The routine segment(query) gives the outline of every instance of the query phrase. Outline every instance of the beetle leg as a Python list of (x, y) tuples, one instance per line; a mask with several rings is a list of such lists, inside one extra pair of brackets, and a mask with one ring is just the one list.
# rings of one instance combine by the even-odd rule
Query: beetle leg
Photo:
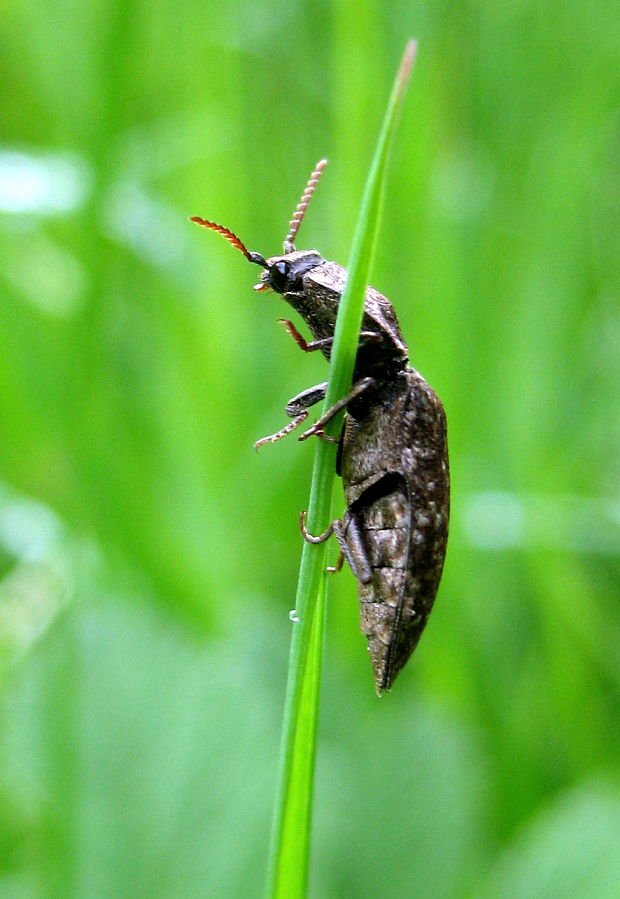
[(299, 440), (304, 440), (313, 435), (317, 435), (322, 436), (324, 425), (328, 423), (333, 417), (351, 402), (362, 394), (367, 390), (375, 386), (376, 382), (374, 378), (370, 377), (366, 377), (355, 384), (347, 394), (331, 406), (323, 416), (310, 428), (300, 435)]
[(328, 442), (335, 443), (340, 443), (340, 438), (327, 434), (323, 429), (318, 428), (313, 431), (313, 436), (314, 435)]
[(255, 442), (254, 446), (257, 450), (266, 443), (271, 443), (275, 442), (288, 434), (307, 418), (309, 414), (307, 410), (309, 407), (319, 402), (324, 398), (326, 389), (327, 382), (324, 382), (307, 389), (294, 397), (288, 402), (285, 408), (286, 414), (294, 420), (273, 434), (261, 438)]
[(343, 520), (337, 519), (330, 524), (326, 530), (319, 535), (311, 535), (305, 526), (306, 511), (300, 512), (300, 529), (305, 540), (314, 544), (319, 544), (326, 541), (333, 533), (338, 541), (341, 551), (335, 566), (327, 568), (330, 572), (340, 571), (345, 557), (357, 579), (366, 584), (372, 580), (372, 569), (366, 548), (364, 543), (360, 526), (355, 514), (348, 510), (346, 510)]
[(335, 573), (339, 572), (342, 568), (345, 557), (343, 552), (340, 550), (336, 563), (332, 566), (328, 566), (327, 571), (331, 573)]
[[(310, 341), (306, 341), (291, 320), (281, 318), (276, 320), (282, 324), (298, 345), (304, 352), (312, 352), (332, 345), (334, 338), (330, 337)], [(362, 331), (360, 334), (360, 340), (382, 340), (381, 334), (371, 331)]]
[(319, 535), (315, 536), (309, 533), (305, 526), (305, 522), (307, 511), (303, 510), (300, 514), (300, 528), (302, 535), (306, 541), (315, 544), (319, 544), (325, 542), (331, 535), (334, 531), (334, 523), (330, 524), (326, 530)]
[(254, 447), (257, 451), (263, 445), (267, 443), (274, 443), (292, 431), (300, 424), (307, 419), (309, 412), (305, 409), (290, 422), (278, 431), (272, 434), (259, 439), (254, 443)]
[(294, 417), (298, 415), (303, 411), (323, 400), (325, 396), (327, 386), (327, 382), (323, 382), (301, 392), (289, 400), (285, 408), (286, 414), (290, 417)]
[(304, 352), (310, 352), (318, 350), (331, 345), (333, 342), (333, 337), (307, 342), (292, 321), (282, 318), (276, 320), (282, 324), (298, 345)]
[(342, 520), (338, 520), (333, 523), (333, 532), (337, 539), (343, 554), (357, 579), (367, 585), (372, 579), (372, 569), (367, 550), (363, 540), (362, 531), (356, 515), (347, 509)]

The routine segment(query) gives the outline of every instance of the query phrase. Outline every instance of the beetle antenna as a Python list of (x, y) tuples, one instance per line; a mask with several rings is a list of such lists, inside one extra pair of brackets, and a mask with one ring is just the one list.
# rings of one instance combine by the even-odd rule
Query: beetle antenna
[(221, 234), (228, 242), (241, 251), (250, 262), (256, 263), (266, 268), (267, 264), (263, 255), (259, 253), (248, 251), (245, 245), (236, 234), (222, 225), (202, 218), (198, 216), (191, 216), (190, 220), (195, 223), (204, 226)]
[(323, 170), (327, 164), (327, 159), (322, 159), (316, 165), (314, 170), (311, 175), (290, 223), (290, 229), (284, 241), (284, 253), (287, 254), (294, 251), (294, 241), (306, 210), (318, 181)]

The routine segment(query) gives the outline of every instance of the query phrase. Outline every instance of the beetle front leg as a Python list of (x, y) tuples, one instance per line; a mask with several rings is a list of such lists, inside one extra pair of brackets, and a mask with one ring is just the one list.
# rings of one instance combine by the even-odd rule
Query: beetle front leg
[(303, 391), (291, 399), (287, 404), (285, 408), (285, 413), (293, 420), (278, 431), (273, 434), (261, 438), (255, 442), (254, 446), (256, 450), (266, 443), (271, 443), (275, 442), (288, 434), (304, 421), (308, 416), (308, 408), (324, 399), (327, 385), (327, 381), (314, 386)]
[[(276, 320), (282, 324), (298, 345), (304, 352), (311, 352), (330, 347), (333, 343), (334, 337), (329, 337), (310, 341), (306, 341), (293, 322), (287, 319), (281, 318)], [(360, 334), (360, 342), (364, 340), (382, 340), (381, 334), (370, 331), (362, 331)]]
[(333, 337), (310, 341), (306, 341), (293, 322), (287, 319), (280, 318), (276, 320), (283, 325), (287, 331), (293, 338), (299, 347), (305, 352), (310, 352), (319, 350), (332, 345), (333, 341)]

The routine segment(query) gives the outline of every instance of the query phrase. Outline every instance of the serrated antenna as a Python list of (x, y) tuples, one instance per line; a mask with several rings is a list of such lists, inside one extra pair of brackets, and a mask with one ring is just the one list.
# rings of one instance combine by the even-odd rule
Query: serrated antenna
[(241, 251), (250, 262), (256, 263), (266, 268), (267, 266), (264, 256), (260, 253), (249, 251), (237, 235), (229, 229), (215, 222), (204, 219), (198, 216), (190, 216), (190, 220), (195, 223), (220, 233), (228, 242)]
[(285, 255), (294, 251), (294, 241), (306, 210), (319, 179), (321, 174), (327, 163), (327, 159), (322, 159), (316, 165), (293, 215), (290, 225), (290, 229), (286, 237), (283, 245)]

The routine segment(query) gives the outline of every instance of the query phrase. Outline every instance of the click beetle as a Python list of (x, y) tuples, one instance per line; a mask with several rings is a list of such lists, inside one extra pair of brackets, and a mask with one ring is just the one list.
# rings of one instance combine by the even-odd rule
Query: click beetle
[[(408, 352), (392, 304), (374, 288), (368, 286), (351, 390), (298, 439), (316, 435), (330, 439), (322, 428), (337, 412), (346, 409), (337, 460), (337, 473), (342, 477), (347, 509), (322, 535), (313, 536), (307, 532), (302, 515), (301, 528), (306, 540), (320, 543), (334, 533), (342, 551), (356, 578), (361, 610), (361, 630), (366, 634), (378, 694), (389, 689), (416, 646), (431, 611), (443, 569), (449, 523), (449, 471), (445, 412), (439, 398), (420, 373), (408, 364)], [(294, 240), (326, 160), (319, 161), (294, 213), (281, 255), (268, 258), (247, 248), (232, 231), (214, 222), (195, 216), (191, 220), (223, 235), (252, 262), (263, 268), (257, 290), (271, 289), (279, 293), (303, 318), (315, 339), (307, 342), (290, 320), (281, 320), (303, 351), (321, 351), (329, 360), (338, 308), (348, 273), (337, 263), (325, 260), (317, 250), (295, 251)], [(256, 446), (283, 438), (308, 417), (308, 409), (325, 398), (326, 382), (303, 391), (288, 402), (285, 411), (292, 421), (275, 433), (256, 442)]]

